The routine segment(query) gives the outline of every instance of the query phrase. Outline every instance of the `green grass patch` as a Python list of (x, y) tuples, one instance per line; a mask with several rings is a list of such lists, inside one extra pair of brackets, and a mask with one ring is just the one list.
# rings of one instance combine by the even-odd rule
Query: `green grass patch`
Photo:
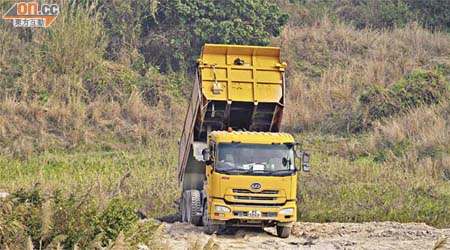
[(411, 222), (422, 222), (439, 227), (448, 227), (450, 223), (450, 215), (446, 212), (450, 204), (450, 193), (448, 189), (448, 181), (432, 178), (430, 173), (418, 170), (414, 173), (408, 172), (394, 163), (382, 164), (369, 157), (352, 160), (338, 156), (315, 152), (312, 156), (312, 169), (310, 173), (301, 173), (299, 180), (299, 212), (302, 221), (325, 222), (337, 221), (344, 222), (388, 221)]
[[(137, 222), (138, 218), (136, 214), (138, 209), (151, 218), (175, 214), (177, 209), (175, 203), (180, 193), (176, 175), (177, 161), (177, 141), (160, 139), (147, 146), (131, 151), (75, 151), (71, 153), (59, 152), (44, 153), (40, 155), (34, 155), (25, 160), (4, 157), (0, 158), (0, 190), (11, 193), (9, 198), (0, 202), (0, 248), (7, 246), (11, 249), (25, 249), (23, 244), (30, 238), (34, 246), (62, 246), (70, 250), (75, 245), (84, 249), (94, 245), (110, 246), (122, 232), (131, 247), (150, 241), (153, 230), (158, 225)], [(138, 232), (148, 232), (142, 235)]]

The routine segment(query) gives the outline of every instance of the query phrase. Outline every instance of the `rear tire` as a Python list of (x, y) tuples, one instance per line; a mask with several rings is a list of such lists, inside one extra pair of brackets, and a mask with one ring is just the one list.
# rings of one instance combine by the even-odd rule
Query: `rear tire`
[(276, 229), (278, 237), (283, 238), (288, 238), (290, 235), (291, 231), (291, 227), (277, 226), (276, 225)]
[(185, 208), (186, 220), (194, 225), (199, 226), (203, 225), (202, 224), (201, 196), (199, 191), (197, 190), (187, 190), (189, 191), (185, 191)]
[(202, 220), (204, 228), (204, 233), (210, 235), (211, 235), (215, 233), (219, 230), (219, 225), (216, 225), (212, 224), (209, 216), (208, 209), (208, 205), (206, 201), (205, 202), (203, 206), (203, 213)]

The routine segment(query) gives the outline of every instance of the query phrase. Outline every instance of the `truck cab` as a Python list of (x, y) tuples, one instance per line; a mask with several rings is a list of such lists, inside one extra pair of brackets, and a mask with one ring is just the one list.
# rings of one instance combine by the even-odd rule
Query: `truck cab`
[(302, 157), (302, 169), (309, 170), (309, 154), (300, 152), (298, 144), (290, 134), (279, 132), (285, 101), (285, 68), (287, 64), (280, 61), (280, 49), (275, 47), (206, 44), (199, 59), (191, 100), (187, 113), (180, 142), (178, 174), (182, 190), (180, 201), (181, 221), (204, 226), (205, 233), (212, 234), (222, 227), (237, 227), (242, 226), (261, 227), (276, 226), (278, 236), (285, 238), (289, 236), (292, 223), (297, 220), (296, 196), (297, 190), (297, 172), (300, 167), (296, 158)]
[(297, 220), (296, 201), (297, 168), (295, 164), (295, 141), (291, 135), (283, 133), (243, 132), (216, 131), (209, 134), (208, 148), (203, 151), (206, 161), (204, 186), (202, 191), (203, 205), (202, 221), (207, 233), (211, 233), (217, 230), (221, 225), (227, 227), (245, 226), (260, 227), (277, 226), (277, 232), (280, 237), (288, 237), (291, 224)]

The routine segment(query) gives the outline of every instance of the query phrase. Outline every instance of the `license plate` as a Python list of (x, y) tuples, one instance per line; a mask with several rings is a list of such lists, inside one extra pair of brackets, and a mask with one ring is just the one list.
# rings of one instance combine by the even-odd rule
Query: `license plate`
[(249, 217), (261, 217), (261, 212), (259, 211), (249, 211), (248, 214)]

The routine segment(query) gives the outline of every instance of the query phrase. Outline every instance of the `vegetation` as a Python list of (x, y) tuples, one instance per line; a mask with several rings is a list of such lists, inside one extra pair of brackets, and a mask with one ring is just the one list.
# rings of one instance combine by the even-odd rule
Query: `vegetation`
[[(17, 29), (8, 22), (0, 22), (0, 192), (9, 192), (10, 196), (0, 200), (0, 248), (18, 249), (135, 248), (141, 243), (156, 249), (164, 249), (164, 242), (157, 241), (162, 229), (157, 221), (138, 222), (137, 209), (151, 219), (176, 214), (179, 191), (176, 174), (178, 141), (191, 86), (193, 61), (204, 42), (281, 45), (284, 59), (288, 62), (288, 103), (284, 119), (284, 130), (293, 133), (313, 155), (313, 170), (299, 177), (299, 204), (301, 219), (308, 221), (370, 221), (375, 220), (418, 221), (441, 227), (449, 227), (450, 183), (450, 42), (447, 1), (384, 0), (381, 8), (373, 8), (380, 1), (223, 1), (216, 5), (209, 1), (86, 1), (62, 1), (62, 13), (49, 29)], [(2, 13), (11, 5), (10, 1), (0, 1)]]
[[(361, 112), (363, 114), (357, 114), (358, 118), (362, 119), (368, 123), (367, 125), (363, 124), (359, 125), (366, 127), (370, 124), (371, 121), (378, 120), (382, 118), (391, 117), (399, 113), (404, 112), (425, 105), (439, 104), (441, 102), (447, 100), (449, 96), (450, 86), (441, 75), (431, 72), (413, 71), (411, 74), (406, 76), (398, 82), (388, 88), (383, 88), (378, 86), (374, 86), (365, 93), (360, 96)], [(359, 127), (355, 129), (360, 129)]]
[(450, 14), (449, 10), (450, 4), (448, 1), (434, 0), (425, 1), (409, 0), (345, 0), (341, 1), (325, 0), (320, 1), (310, 0), (289, 0), (289, 2), (297, 4), (297, 9), (304, 13), (305, 21), (312, 22), (326, 15), (334, 20), (343, 21), (359, 29), (369, 28), (382, 29), (398, 27), (403, 27), (411, 22), (419, 22), (423, 27), (431, 29), (446, 30), (450, 30)]
[[(106, 151), (102, 149), (88, 152), (83, 149), (79, 152), (66, 153), (61, 151), (30, 156), (27, 160), (4, 158), (0, 161), (2, 188), (13, 192), (7, 200), (2, 200), (0, 208), (0, 226), (2, 230), (0, 241), (11, 249), (23, 249), (23, 245), (14, 246), (30, 236), (35, 246), (41, 245), (45, 248), (59, 243), (66, 248), (70, 248), (75, 244), (82, 249), (94, 245), (109, 245), (122, 232), (132, 247), (141, 243), (148, 244), (158, 223), (150, 221), (145, 223), (135, 223), (138, 219), (136, 213), (138, 209), (149, 217), (155, 218), (176, 213), (176, 200), (179, 194), (176, 176), (176, 159), (177, 145), (175, 141), (159, 139), (145, 147), (128, 152), (124, 150)], [(159, 190), (166, 190), (162, 194)]]
[(101, 5), (102, 11), (105, 15), (105, 26), (110, 37), (108, 58), (118, 58), (127, 59), (129, 53), (137, 49), (141, 54), (147, 63), (158, 66), (164, 72), (173, 70), (192, 69), (200, 49), (205, 42), (214, 43), (222, 43), (245, 44), (268, 45), (270, 36), (278, 36), (283, 26), (287, 22), (288, 16), (280, 12), (279, 7), (264, 0), (234, 0), (217, 2), (194, 0), (190, 1), (180, 0), (145, 1), (139, 0), (106, 3)]

